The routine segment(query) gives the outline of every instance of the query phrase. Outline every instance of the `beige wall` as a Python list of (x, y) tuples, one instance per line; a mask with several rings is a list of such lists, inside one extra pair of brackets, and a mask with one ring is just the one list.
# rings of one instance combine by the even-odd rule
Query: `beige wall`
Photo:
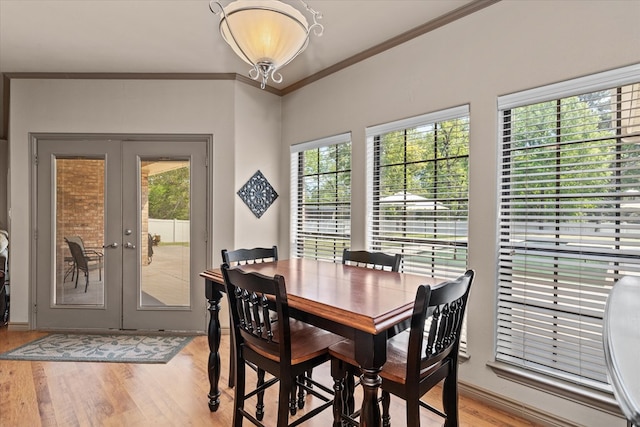
[[(234, 228), (236, 247), (270, 247), (278, 243), (278, 219), (287, 213), (280, 210), (284, 188), (289, 183), (280, 177), (279, 144), (276, 148), (270, 141), (281, 141), (281, 103), (279, 97), (275, 103), (274, 96), (264, 91), (259, 92), (247, 85), (239, 85), (236, 91), (235, 102), (235, 130), (236, 134), (235, 159), (236, 169), (235, 173), (236, 193), (259, 169), (279, 196), (259, 220), (239, 197), (234, 197), (237, 222)], [(281, 242), (286, 246), (288, 242)]]
[[(528, 406), (584, 426), (625, 426), (624, 420), (567, 400), (498, 378), (485, 364), (494, 360), (496, 286), (497, 138), (497, 96), (640, 62), (640, 1), (523, 1), (505, 0), (481, 11), (323, 79), (288, 95), (283, 98), (283, 165), (288, 164), (288, 145), (348, 131), (352, 132), (353, 147), (352, 186), (361, 190), (365, 188), (365, 127), (469, 103), (471, 114), (469, 264), (477, 272), (468, 315), (470, 360), (462, 365), (461, 380), (511, 399), (526, 412)], [(365, 191), (352, 191), (352, 246), (365, 246)], [(280, 242), (288, 241), (289, 225), (283, 220)], [(281, 174), (283, 181), (288, 173), (284, 167)]]
[[(234, 224), (241, 228), (252, 220), (246, 216), (247, 208), (239, 205), (236, 192), (258, 167), (269, 176), (276, 176), (280, 138), (280, 97), (234, 81), (83, 80), (29, 80), (13, 79), (11, 83), (11, 130), (10, 135), (12, 196), (11, 253), (12, 289), (11, 325), (19, 327), (29, 324), (34, 282), (32, 275), (30, 220), (32, 214), (29, 191), (31, 180), (29, 132), (72, 133), (213, 134), (213, 178), (209, 185), (211, 193), (212, 222), (209, 226), (212, 239), (212, 251), (205, 267), (219, 266), (221, 248), (234, 248), (239, 240), (243, 245), (262, 244), (265, 239), (257, 231), (251, 235), (237, 233)], [(247, 230), (269, 230), (268, 241), (274, 241), (277, 236), (277, 204), (259, 221), (253, 220)], [(236, 151), (259, 154), (251, 161), (245, 161)], [(244, 131), (244, 127), (257, 129), (260, 137), (252, 132)], [(228, 318), (224, 314), (219, 317), (224, 323)], [(267, 115), (256, 113), (263, 110), (271, 112)]]

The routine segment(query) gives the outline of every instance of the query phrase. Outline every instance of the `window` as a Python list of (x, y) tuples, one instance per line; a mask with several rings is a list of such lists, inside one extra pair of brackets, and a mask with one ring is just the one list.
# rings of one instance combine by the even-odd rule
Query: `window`
[(602, 320), (607, 294), (621, 275), (640, 275), (640, 65), (499, 98), (501, 137), (501, 179), (499, 193), (499, 273), (496, 359), (603, 391), (609, 390), (602, 344)]
[(350, 245), (351, 155), (351, 135), (348, 133), (297, 145), (291, 147), (291, 195), (292, 222), (291, 251), (292, 257), (299, 257), (332, 261), (341, 261), (343, 248)]
[(392, 123), (368, 128), (367, 133), (369, 158), (368, 201), (368, 245), (370, 250), (403, 254), (403, 271), (446, 279), (453, 278), (463, 273), (467, 267), (469, 123), (469, 106), (463, 106)]

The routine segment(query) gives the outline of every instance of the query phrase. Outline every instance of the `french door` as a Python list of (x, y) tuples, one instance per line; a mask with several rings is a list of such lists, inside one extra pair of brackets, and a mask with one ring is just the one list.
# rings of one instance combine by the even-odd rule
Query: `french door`
[(36, 328), (43, 329), (149, 330), (205, 331), (206, 310), (199, 273), (206, 267), (207, 183), (207, 142), (205, 138), (102, 139), (44, 137), (36, 138), (35, 149), (37, 155), (36, 178), (36, 303), (35, 308)]

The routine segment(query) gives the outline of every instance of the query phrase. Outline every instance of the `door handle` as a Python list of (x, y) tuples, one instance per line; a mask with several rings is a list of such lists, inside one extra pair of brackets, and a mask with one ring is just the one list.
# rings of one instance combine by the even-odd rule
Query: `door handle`
[(124, 244), (124, 248), (129, 249), (135, 249), (136, 247), (136, 246), (129, 242), (127, 242)]
[(118, 248), (119, 244), (116, 242), (106, 245), (103, 245), (103, 248)]

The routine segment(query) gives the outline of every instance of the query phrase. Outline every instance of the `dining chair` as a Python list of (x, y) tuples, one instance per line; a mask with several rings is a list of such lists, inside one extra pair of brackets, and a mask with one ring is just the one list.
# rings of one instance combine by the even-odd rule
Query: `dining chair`
[(72, 256), (75, 279), (75, 288), (77, 288), (78, 282), (78, 277), (81, 270), (84, 274), (85, 278), (85, 293), (87, 292), (89, 281), (89, 262), (97, 262), (99, 270), (99, 279), (102, 280), (102, 264), (103, 254), (95, 250), (85, 248), (82, 239), (78, 236), (72, 236), (65, 239)]
[[(264, 414), (264, 393), (267, 388), (279, 381), (279, 393), (277, 415), (277, 427), (298, 425), (333, 405), (333, 391), (305, 376), (305, 372), (329, 360), (328, 348), (343, 339), (337, 335), (289, 317), (289, 310), (284, 276), (269, 277), (258, 273), (247, 273), (223, 263), (222, 268), (231, 315), (234, 334), (235, 358), (235, 383), (233, 427), (241, 427), (245, 418), (261, 427)], [(288, 425), (289, 414), (295, 415), (298, 409), (304, 407), (304, 402), (296, 401), (296, 392), (299, 387), (322, 400), (322, 404), (304, 414)], [(247, 361), (258, 367), (258, 383), (255, 389), (247, 393), (245, 372)], [(256, 416), (251, 415), (244, 407), (246, 399), (257, 395)], [(274, 376), (265, 382), (265, 371)], [(308, 380), (312, 382), (314, 388), (307, 387)]]
[[(66, 243), (73, 242), (79, 246), (82, 254), (88, 264), (93, 262), (97, 263), (99, 274), (99, 280), (102, 280), (103, 257), (104, 258), (103, 252), (94, 247), (86, 247), (81, 236), (70, 236), (64, 238)], [(77, 288), (77, 275), (79, 271), (76, 259), (72, 254), (71, 260), (72, 262), (72, 281), (75, 275), (76, 286)], [(65, 272), (65, 278), (69, 274)]]
[(153, 236), (149, 233), (146, 234), (148, 234), (147, 241), (147, 265), (151, 264), (153, 259), (154, 252), (153, 248), (154, 244), (154, 240)]
[[(458, 426), (458, 391), (457, 384), (459, 343), (469, 292), (474, 276), (474, 270), (468, 270), (465, 274), (452, 281), (448, 281), (432, 287), (422, 285), (417, 288), (409, 332), (395, 335), (387, 341), (387, 361), (379, 374), (382, 379), (382, 408), (383, 426), (390, 426), (389, 406), (391, 394), (406, 401), (406, 427), (420, 427), (420, 406), (425, 407), (445, 419), (445, 427)], [(335, 383), (334, 390), (341, 390), (341, 399), (337, 395), (334, 401), (334, 418), (334, 425), (340, 425), (342, 418), (351, 422), (360, 414), (354, 411), (349, 401), (354, 391), (345, 386), (345, 378), (351, 377), (359, 368), (355, 358), (354, 341), (345, 340), (330, 347), (329, 352), (332, 358), (332, 374)], [(422, 396), (444, 379), (442, 391), (443, 411), (435, 408), (420, 400)]]
[[(242, 265), (263, 262), (274, 261), (278, 260), (277, 246), (274, 245), (270, 248), (263, 248), (259, 247), (253, 248), (242, 248), (230, 251), (226, 249), (222, 249), (221, 254), (223, 263), (232, 266)], [(234, 387), (234, 378), (233, 374), (235, 369), (234, 345), (230, 345), (230, 360), (228, 386), (231, 388)], [(232, 338), (233, 341), (233, 333)]]
[(398, 272), (400, 268), (402, 258), (400, 254), (391, 255), (380, 252), (371, 252), (363, 250), (356, 251), (352, 251), (346, 248), (343, 251), (342, 263), (345, 264), (371, 268), (382, 270), (387, 269), (394, 272)]

